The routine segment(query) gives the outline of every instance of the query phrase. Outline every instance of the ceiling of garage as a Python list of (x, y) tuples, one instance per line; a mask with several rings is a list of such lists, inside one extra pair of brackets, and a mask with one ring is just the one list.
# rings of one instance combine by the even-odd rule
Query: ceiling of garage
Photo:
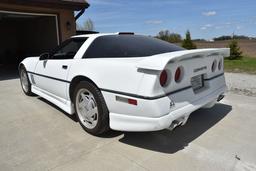
[(41, 17), (42, 16), (30, 15), (24, 15), (18, 14), (20, 15), (15, 14), (1, 13), (0, 14), (0, 21), (7, 20), (18, 20), (16, 19), (23, 20), (32, 19)]

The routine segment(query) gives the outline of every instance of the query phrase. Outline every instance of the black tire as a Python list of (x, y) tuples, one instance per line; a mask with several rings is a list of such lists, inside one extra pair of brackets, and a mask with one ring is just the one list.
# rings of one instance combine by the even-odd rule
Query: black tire
[[(26, 70), (24, 66), (21, 66), (19, 71), (20, 79), (21, 87), (24, 93), (28, 96), (34, 96), (34, 95), (31, 90), (31, 83), (30, 83), (28, 75)], [(23, 85), (24, 83), (22, 81), (22, 74), (26, 74), (27, 85), (27, 89), (25, 89)]]
[[(87, 132), (93, 135), (98, 135), (102, 134), (106, 132), (110, 129), (109, 126), (109, 112), (102, 94), (98, 88), (93, 84), (90, 82), (86, 81), (82, 81), (77, 84), (73, 94), (73, 99), (75, 111), (76, 116), (80, 124), (86, 132)], [(89, 91), (93, 96), (95, 100), (97, 105), (98, 111), (97, 119), (98, 119), (96, 126), (93, 128), (89, 128), (84, 125), (83, 122), (86, 122), (80, 119), (78, 112), (78, 105), (77, 98), (78, 94), (81, 89), (85, 89)]]

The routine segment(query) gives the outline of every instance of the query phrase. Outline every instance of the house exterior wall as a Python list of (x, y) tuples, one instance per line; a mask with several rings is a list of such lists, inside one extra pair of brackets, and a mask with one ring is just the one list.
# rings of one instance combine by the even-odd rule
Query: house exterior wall
[[(0, 10), (6, 11), (19, 12), (30, 13), (53, 14), (57, 15), (58, 20), (58, 24), (59, 40), (61, 42), (72, 36), (76, 34), (76, 24), (73, 10), (67, 9), (61, 9), (53, 7), (54, 8), (49, 8), (36, 6), (16, 5), (17, 4), (4, 3), (0, 3)], [(70, 24), (70, 26), (68, 28), (67, 25), (68, 21)]]

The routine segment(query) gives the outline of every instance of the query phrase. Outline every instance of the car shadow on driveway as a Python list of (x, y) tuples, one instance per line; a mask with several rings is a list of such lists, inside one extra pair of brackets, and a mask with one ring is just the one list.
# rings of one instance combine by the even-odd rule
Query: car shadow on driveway
[[(172, 131), (166, 129), (166, 130), (151, 132), (123, 132), (111, 130), (105, 134), (98, 137), (105, 138), (113, 138), (118, 136), (123, 135), (119, 142), (129, 145), (141, 148), (158, 152), (166, 153), (170, 154), (175, 153), (185, 148), (191, 142), (197, 138), (208, 130), (220, 121), (227, 115), (229, 114), (232, 109), (232, 106), (220, 103), (217, 103), (213, 108), (207, 109), (200, 109), (192, 113), (186, 125), (179, 127)], [(37, 98), (42, 101), (55, 108), (64, 114), (73, 121), (78, 122), (78, 121), (75, 115), (70, 115), (52, 103), (40, 97)]]
[[(76, 115), (71, 115), (66, 112), (60, 108), (56, 105), (39, 96), (38, 95), (37, 99), (40, 100), (45, 103), (49, 105), (65, 115), (70, 119), (73, 121), (78, 123), (78, 119), (77, 119)], [(122, 134), (123, 134), (123, 132), (111, 130), (110, 130), (105, 134), (100, 135), (97, 137), (106, 138), (111, 138), (116, 137)], [(81, 128), (82, 130), (82, 127)]]
[(172, 131), (166, 130), (159, 131), (153, 132), (148, 132), (138, 133), (130, 132), (124, 133), (124, 135), (119, 141), (126, 144), (142, 148), (149, 150), (165, 153), (170, 153), (168, 154), (179, 152), (177, 151), (184, 149), (191, 142), (207, 131), (221, 120), (232, 110), (232, 106), (224, 104), (218, 103), (213, 108), (209, 109), (201, 109), (191, 114), (189, 119), (185, 126), (179, 127)]
[(75, 115), (71, 115), (66, 112), (60, 108), (56, 105), (50, 102), (43, 98), (38, 96), (37, 99), (38, 99), (44, 102), (53, 107), (59, 111), (64, 114), (69, 118), (75, 122), (78, 122), (77, 117), (76, 119)]

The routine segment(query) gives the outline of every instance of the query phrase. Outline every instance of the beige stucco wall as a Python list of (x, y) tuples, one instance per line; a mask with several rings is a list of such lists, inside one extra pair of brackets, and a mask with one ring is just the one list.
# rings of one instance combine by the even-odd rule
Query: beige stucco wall
[[(65, 40), (71, 36), (75, 35), (76, 31), (76, 26), (75, 22), (74, 13), (72, 10), (60, 9), (54, 7), (52, 8), (41, 7), (35, 6), (29, 6), (19, 5), (4, 3), (0, 3), (0, 10), (9, 11), (21, 12), (34, 13), (39, 13), (56, 14), (58, 17), (59, 35), (60, 41), (64, 41)], [(72, 25), (71, 26), (68, 30), (67, 26), (67, 22), (68, 22)]]

